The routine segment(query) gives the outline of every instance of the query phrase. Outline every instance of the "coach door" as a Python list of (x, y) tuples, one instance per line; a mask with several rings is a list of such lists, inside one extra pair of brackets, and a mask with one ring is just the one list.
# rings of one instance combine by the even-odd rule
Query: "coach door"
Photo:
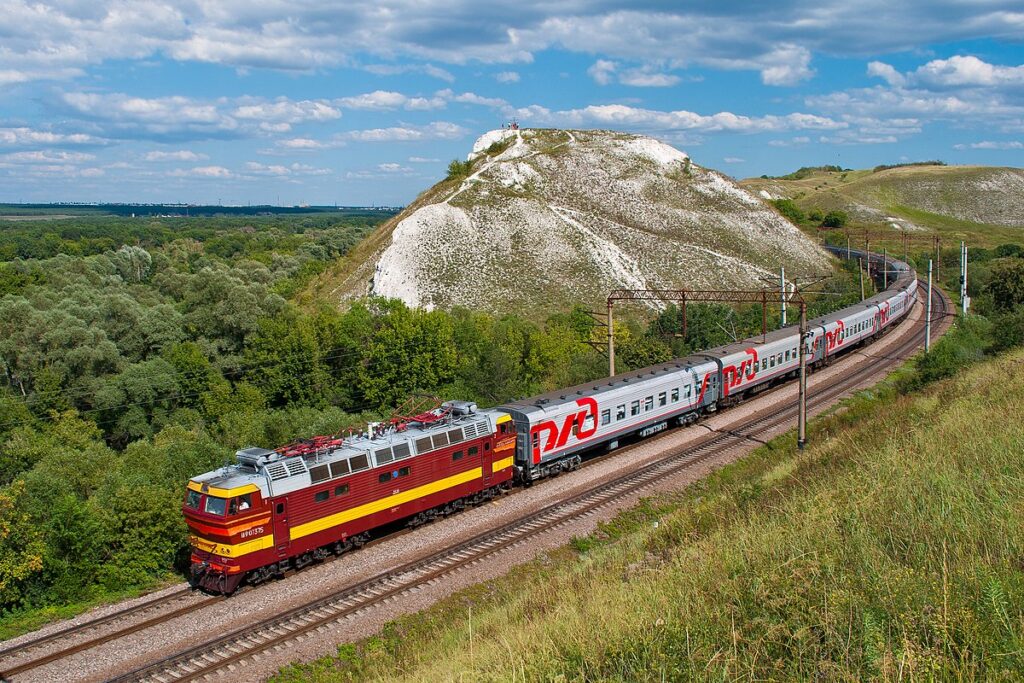
[(279, 556), (283, 556), (287, 554), (290, 541), (290, 531), (288, 521), (288, 513), (287, 500), (283, 498), (274, 501), (274, 540)]

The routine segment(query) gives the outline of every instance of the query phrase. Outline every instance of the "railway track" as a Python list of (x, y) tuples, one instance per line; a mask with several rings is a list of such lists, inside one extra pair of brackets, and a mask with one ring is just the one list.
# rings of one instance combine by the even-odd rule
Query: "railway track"
[[(194, 593), (190, 587), (183, 587), (172, 592), (146, 600), (140, 603), (82, 623), (69, 626), (5, 649), (0, 649), (0, 658), (13, 658), (61, 640), (73, 639), (108, 625), (152, 612), (174, 603), (186, 601)], [(5, 681), (12, 677), (43, 665), (120, 638), (148, 627), (162, 623), (178, 616), (207, 606), (223, 599), (219, 596), (207, 598), (198, 602), (187, 603), (168, 612), (162, 612), (143, 621), (92, 637), (62, 649), (0, 671), (0, 679)]]
[[(796, 416), (796, 405), (779, 409), (773, 406), (756, 413), (728, 431), (712, 431), (697, 444), (675, 450), (660, 459), (499, 527), (427, 556), (410, 562), (260, 622), (255, 623), (143, 666), (113, 680), (118, 682), (137, 681), (192, 681), (231, 667), (258, 654), (300, 638), (383, 602), (391, 600), (543, 533), (593, 514), (624, 496), (643, 491), (662, 479), (693, 467), (725, 449), (741, 445), (772, 429), (789, 425)], [(880, 368), (872, 363), (864, 364), (815, 388), (808, 398), (809, 409), (826, 404), (872, 376)], [(921, 344), (924, 336), (923, 319), (893, 353), (885, 356), (891, 365), (912, 355)], [(946, 317), (950, 302), (937, 288), (933, 293), (933, 322)]]

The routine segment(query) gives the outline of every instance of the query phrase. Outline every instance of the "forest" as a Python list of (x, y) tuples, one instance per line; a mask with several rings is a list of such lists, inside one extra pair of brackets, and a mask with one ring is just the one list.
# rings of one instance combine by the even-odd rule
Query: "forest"
[[(473, 400), (484, 406), (594, 379), (606, 373), (607, 358), (587, 342), (600, 342), (607, 331), (582, 308), (550, 317), (542, 326), (521, 318), (457, 309), (451, 312), (414, 310), (395, 300), (368, 299), (341, 311), (333, 301), (300, 308), (291, 299), (308, 280), (353, 247), (383, 216), (322, 213), (295, 216), (222, 216), (161, 220), (87, 216), (29, 224), (0, 221), (0, 610), (10, 625), (44, 608), (87, 603), (180, 578), (188, 560), (186, 529), (179, 509), (187, 478), (232, 461), (235, 450), (253, 444), (272, 448), (298, 438), (339, 432), (388, 415), (414, 393)], [(679, 309), (669, 305), (652, 317), (640, 308), (616, 323), (618, 369), (639, 367), (760, 332), (761, 308), (690, 305), (685, 336)], [(1009, 247), (977, 254), (976, 304), (994, 316), (1005, 316), (1018, 338), (1024, 335), (1019, 305), (1024, 298), (1024, 259)], [(855, 302), (860, 297), (856, 266), (840, 266), (813, 302), (811, 316)]]

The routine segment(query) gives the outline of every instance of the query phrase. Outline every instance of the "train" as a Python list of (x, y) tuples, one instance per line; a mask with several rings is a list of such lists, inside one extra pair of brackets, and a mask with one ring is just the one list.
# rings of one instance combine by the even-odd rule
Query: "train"
[[(275, 449), (250, 447), (237, 451), (235, 463), (188, 480), (182, 510), (189, 532), (191, 551), (190, 583), (208, 593), (231, 594), (243, 584), (256, 585), (306, 565), (363, 546), (377, 529), (398, 523), (416, 526), (490, 499), (511, 489), (579, 468), (586, 454), (616, 449), (623, 442), (689, 424), (799, 375), (799, 327), (793, 326), (668, 362), (485, 409), (469, 401), (448, 400), (427, 411), (371, 425), (358, 434), (315, 437)], [(848, 350), (873, 341), (896, 325), (911, 309), (917, 293), (917, 274), (903, 261), (885, 259), (886, 286), (878, 295), (809, 322), (805, 339), (808, 369), (822, 367)]]

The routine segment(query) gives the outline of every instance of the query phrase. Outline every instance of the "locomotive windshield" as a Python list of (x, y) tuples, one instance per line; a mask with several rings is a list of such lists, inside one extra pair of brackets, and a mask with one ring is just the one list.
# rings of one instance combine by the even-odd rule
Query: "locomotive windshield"
[(209, 514), (220, 516), (224, 516), (226, 508), (226, 499), (214, 497), (210, 495), (206, 496), (204, 511)]
[(198, 509), (200, 502), (201, 498), (201, 494), (198, 492), (193, 490), (189, 490), (186, 501), (186, 505), (190, 508), (194, 509)]

